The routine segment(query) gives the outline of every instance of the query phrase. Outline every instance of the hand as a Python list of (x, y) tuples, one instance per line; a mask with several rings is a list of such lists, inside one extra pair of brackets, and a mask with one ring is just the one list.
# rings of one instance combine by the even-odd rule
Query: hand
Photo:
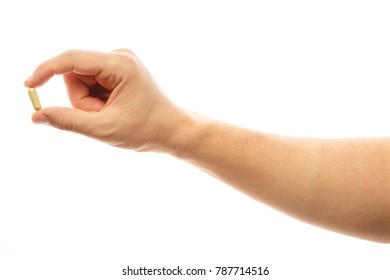
[(139, 150), (162, 150), (166, 149), (180, 126), (181, 121), (186, 122), (186, 113), (166, 98), (147, 70), (132, 52), (122, 49), (107, 53), (79, 50), (67, 51), (42, 63), (37, 67), (32, 76), (25, 81), (25, 87), (37, 87), (42, 85), (50, 79), (55, 74), (63, 75), (70, 101), (74, 108), (54, 107), (43, 108), (32, 115), (32, 122), (37, 123), (45, 123), (57, 128), (83, 134), (118, 147)]

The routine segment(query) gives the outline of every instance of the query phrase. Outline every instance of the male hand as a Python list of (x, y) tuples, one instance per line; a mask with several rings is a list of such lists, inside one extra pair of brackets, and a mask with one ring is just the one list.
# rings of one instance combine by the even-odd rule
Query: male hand
[(123, 48), (109, 53), (80, 50), (73, 50), (67, 51), (42, 63), (37, 67), (32, 76), (25, 81), (25, 87), (39, 87), (49, 80), (55, 74), (63, 75), (70, 101), (74, 108), (54, 107), (43, 108), (31, 116), (34, 123), (48, 124), (57, 128), (83, 134), (118, 147), (139, 150), (165, 150), (180, 126), (181, 121), (188, 120), (186, 113), (166, 98), (147, 70), (132, 52)]

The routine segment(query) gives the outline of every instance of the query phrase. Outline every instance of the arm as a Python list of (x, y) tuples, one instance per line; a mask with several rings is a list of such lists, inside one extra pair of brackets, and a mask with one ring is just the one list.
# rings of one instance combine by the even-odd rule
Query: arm
[(109, 53), (82, 51), (69, 51), (42, 63), (24, 84), (29, 87), (41, 86), (55, 74), (63, 74), (73, 109), (57, 107), (44, 108), (32, 115), (34, 123), (46, 123), (55, 127), (83, 134), (118, 147), (142, 151), (154, 151), (165, 152), (191, 163), (262, 202), (281, 211), (312, 224), (350, 235), (379, 242), (390, 242), (390, 172), (389, 167), (390, 141), (385, 139), (347, 140), (331, 140), (292, 138), (270, 135), (233, 126), (185, 111), (167, 99), (141, 62), (129, 50), (120, 50)]
[[(361, 238), (386, 243), (390, 242), (390, 141), (385, 139), (366, 139), (332, 140), (285, 137), (270, 135), (233, 126), (201, 117), (195, 117), (191, 128), (181, 136), (171, 151), (176, 157), (186, 160), (241, 191), (266, 204), (287, 214), (311, 224)], [(177, 147), (181, 147), (178, 152)]]

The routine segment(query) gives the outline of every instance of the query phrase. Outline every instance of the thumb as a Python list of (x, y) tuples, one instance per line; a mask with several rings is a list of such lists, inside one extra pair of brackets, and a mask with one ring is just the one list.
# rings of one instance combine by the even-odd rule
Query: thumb
[(93, 127), (96, 126), (96, 112), (88, 112), (77, 109), (74, 109), (62, 107), (46, 107), (36, 112), (32, 115), (32, 119), (33, 123), (38, 124), (47, 124), (54, 127), (59, 129), (64, 130), (70, 131), (91, 136), (93, 136)]

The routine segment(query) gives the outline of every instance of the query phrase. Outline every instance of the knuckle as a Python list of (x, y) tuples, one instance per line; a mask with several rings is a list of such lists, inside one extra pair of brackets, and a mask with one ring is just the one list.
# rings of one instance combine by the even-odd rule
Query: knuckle
[(106, 123), (108, 124), (104, 124), (99, 127), (100, 132), (98, 138), (104, 142), (116, 147), (120, 147), (121, 145), (121, 139), (119, 131), (116, 126)]
[(63, 116), (58, 124), (58, 128), (62, 130), (69, 131), (73, 131), (74, 129), (74, 125), (72, 119), (68, 114), (64, 114), (64, 116)]
[(101, 118), (99, 122), (97, 124), (97, 133), (99, 133), (95, 136), (102, 141), (116, 147), (123, 148), (127, 147), (126, 146), (126, 137), (124, 136), (124, 132), (120, 125), (118, 121), (113, 121), (113, 116), (108, 115), (104, 117), (106, 118)]
[(81, 51), (77, 49), (71, 49), (67, 50), (58, 55), (58, 58), (63, 59), (65, 61), (75, 61), (77, 60), (77, 56), (81, 53)]
[(115, 58), (121, 61), (121, 63), (127, 64), (125, 65), (135, 66), (136, 62), (136, 60), (135, 55), (131, 54), (121, 53), (116, 53), (116, 54)]
[(72, 57), (79, 51), (76, 49), (69, 49), (65, 51), (60, 54), (60, 56), (71, 57)]
[(121, 52), (115, 52), (117, 53), (113, 53), (112, 60), (112, 66), (116, 69), (118, 65), (124, 71), (124, 75), (126, 73), (127, 75), (134, 76), (137, 72), (139, 68), (139, 64), (137, 59), (135, 55)]
[(106, 142), (110, 140), (110, 139), (114, 137), (116, 129), (115, 123), (112, 122), (110, 118), (104, 117), (106, 118), (100, 118), (96, 125), (97, 125), (97, 137), (102, 140)]

